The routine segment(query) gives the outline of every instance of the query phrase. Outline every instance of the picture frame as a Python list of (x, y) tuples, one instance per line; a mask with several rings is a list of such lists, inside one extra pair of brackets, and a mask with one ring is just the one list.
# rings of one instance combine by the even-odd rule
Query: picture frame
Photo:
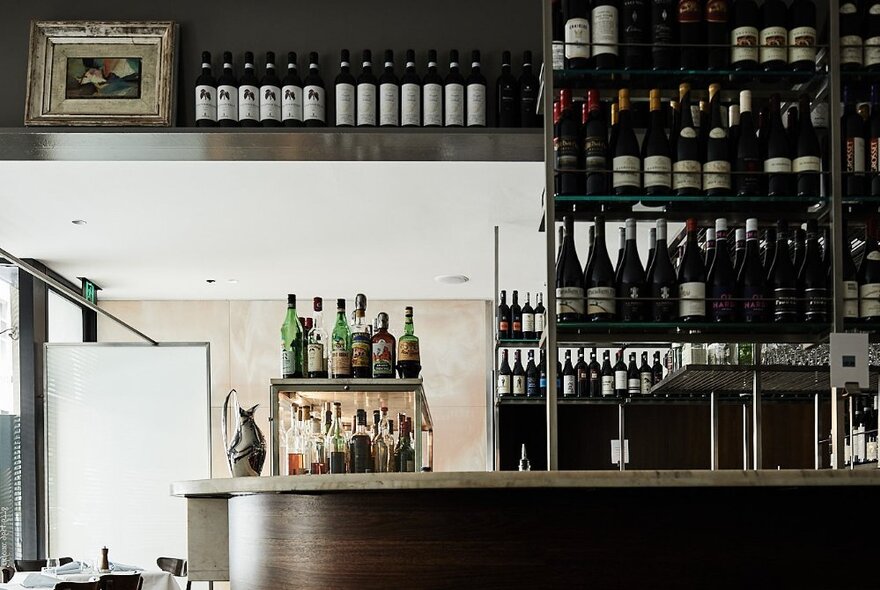
[(31, 22), (25, 126), (169, 126), (173, 125), (176, 67), (177, 25), (171, 21), (35, 21)]

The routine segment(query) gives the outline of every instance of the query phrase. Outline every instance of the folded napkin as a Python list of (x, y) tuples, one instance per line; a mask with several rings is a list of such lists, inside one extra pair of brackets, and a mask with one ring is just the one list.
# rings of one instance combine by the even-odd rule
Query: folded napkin
[(136, 566), (127, 565), (119, 563), (114, 562), (110, 562), (110, 572), (139, 572), (144, 571), (144, 568)]
[(53, 588), (60, 581), (56, 578), (36, 573), (31, 573), (22, 581), (21, 585), (26, 588)]
[(56, 575), (64, 575), (78, 573), (82, 572), (82, 563), (78, 561), (74, 561), (61, 566), (56, 567)]

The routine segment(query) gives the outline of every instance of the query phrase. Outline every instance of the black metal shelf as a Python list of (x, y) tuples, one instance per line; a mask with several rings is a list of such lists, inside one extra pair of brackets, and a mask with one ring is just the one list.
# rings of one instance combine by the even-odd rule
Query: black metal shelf
[(557, 323), (558, 348), (575, 348), (588, 344), (625, 344), (632, 345), (680, 342), (709, 343), (721, 340), (732, 342), (753, 343), (815, 343), (825, 341), (831, 326), (827, 324), (792, 323), (776, 324), (689, 322), (580, 322), (580, 323)]

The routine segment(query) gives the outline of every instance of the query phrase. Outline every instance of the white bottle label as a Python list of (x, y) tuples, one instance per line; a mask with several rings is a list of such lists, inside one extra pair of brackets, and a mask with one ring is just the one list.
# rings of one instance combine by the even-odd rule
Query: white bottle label
[(287, 85), (282, 88), (282, 120), (290, 120), (303, 121), (303, 93), (302, 88), (294, 85)]
[(576, 395), (576, 379), (574, 375), (563, 375), (563, 395), (566, 397), (572, 397)]
[(325, 88), (314, 85), (309, 85), (304, 88), (304, 97), (303, 110), (304, 120), (319, 120), (325, 123), (326, 117)]
[(667, 156), (658, 156), (646, 156), (644, 160), (644, 184), (645, 188), (654, 187), (672, 187), (672, 176), (671, 172), (672, 168), (671, 159)]
[(704, 282), (687, 282), (679, 285), (679, 315), (683, 317), (686, 316), (705, 316), (705, 293), (706, 287)]
[(880, 283), (864, 284), (859, 286), (859, 316), (863, 318), (877, 317), (880, 316)]
[(615, 371), (614, 376), (614, 386), (615, 390), (627, 390), (627, 373), (624, 369), (624, 371)]
[(420, 85), (412, 83), (404, 83), (401, 88), (401, 125), (406, 126), (419, 126), (421, 123), (421, 106)]
[(777, 157), (775, 158), (769, 158), (764, 161), (764, 173), (792, 173), (792, 163), (791, 158)]
[(557, 306), (557, 315), (566, 314), (584, 314), (584, 290), (580, 287), (564, 287), (556, 289)]
[(785, 27), (768, 27), (760, 30), (760, 59), (760, 63), (766, 63), (772, 61), (787, 61), (787, 48), (788, 32)]
[(578, 58), (588, 59), (590, 56), (590, 23), (588, 19), (584, 18), (572, 18), (567, 21), (565, 27), (565, 57), (569, 59)]
[(357, 89), (357, 125), (362, 126), (376, 126), (376, 85), (369, 83), (359, 83)]
[(731, 189), (731, 169), (730, 162), (723, 160), (707, 161), (703, 166), (703, 190), (722, 189)]
[(464, 126), (464, 87), (460, 84), (448, 84), (444, 86), (445, 96), (445, 126)]
[(644, 395), (648, 395), (653, 385), (652, 373), (640, 373), (640, 393)]
[(535, 332), (535, 314), (523, 313), (521, 323), (523, 332)]
[(399, 126), (400, 122), (399, 116), (400, 98), (400, 89), (398, 85), (393, 83), (384, 83), (380, 85), (380, 125), (391, 126)]
[(809, 172), (815, 172), (817, 173), (821, 171), (821, 158), (814, 156), (803, 156), (795, 158), (792, 162), (792, 172), (796, 173)]
[(701, 166), (699, 161), (693, 160), (676, 161), (673, 165), (673, 189), (683, 189), (687, 188), (700, 190), (702, 186), (701, 179)]
[(603, 397), (610, 397), (614, 395), (614, 376), (605, 376), (603, 375), (601, 379), (601, 391)]
[(443, 111), (442, 107), (443, 95), (443, 87), (439, 84), (427, 84), (423, 86), (424, 104), (424, 126), (443, 126)]
[(636, 395), (640, 393), (640, 389), (641, 387), (639, 378), (627, 378), (627, 389), (628, 393), (632, 395)]
[(486, 126), (486, 86), (482, 84), (469, 84), (467, 87), (467, 126)]
[(281, 90), (278, 86), (266, 85), (260, 87), (260, 120), (272, 120), (281, 121), (281, 105), (280, 101), (281, 95)]
[(543, 333), (545, 325), (545, 317), (544, 313), (536, 313), (534, 317), (535, 317), (535, 331), (538, 333)]
[(218, 120), (227, 120), (238, 121), (238, 90), (235, 86), (227, 85), (222, 85), (217, 88), (217, 112)]
[(841, 63), (856, 64), (861, 65), (863, 56), (862, 45), (862, 37), (857, 35), (849, 35), (840, 37)]
[(640, 178), (640, 159), (636, 156), (615, 156), (613, 159), (613, 187), (616, 188), (624, 186), (630, 186), (641, 187)]
[(513, 395), (525, 395), (526, 391), (525, 382), (525, 375), (513, 375), (512, 380), (512, 385)]
[(816, 62), (816, 29), (812, 27), (797, 27), (790, 30), (788, 34), (788, 42), (789, 46), (788, 53), (788, 59), (789, 63), (794, 63), (800, 61), (805, 61)]
[(336, 126), (355, 126), (355, 90), (354, 85), (346, 83), (336, 84), (335, 109), (336, 115)]
[(853, 145), (853, 172), (866, 172), (866, 158), (865, 141), (863, 137), (852, 137)]
[(731, 32), (731, 62), (735, 63), (742, 61), (757, 61), (759, 57), (758, 42), (758, 28), (749, 26), (734, 28)]
[(259, 90), (256, 86), (244, 85), (239, 87), (238, 92), (239, 114), (239, 120), (259, 120), (259, 100), (258, 98)]
[(553, 70), (560, 70), (564, 69), (565, 49), (565, 45), (561, 42), (554, 42), (552, 46), (552, 52)]
[(286, 376), (294, 374), (294, 364), (292, 352), (282, 347), (281, 356), (281, 368), (282, 376)]
[(497, 382), (497, 395), (509, 395), (511, 392), (511, 376), (499, 374)]
[(614, 298), (616, 294), (615, 287), (592, 287), (587, 290), (587, 315), (602, 314), (613, 314), (615, 310)]
[(864, 65), (867, 66), (877, 65), (880, 61), (880, 37), (870, 37), (865, 40), (864, 55)]
[(200, 85), (195, 87), (195, 120), (204, 120), (217, 121), (217, 93), (214, 87), (206, 85)]
[(307, 359), (309, 370), (315, 372), (323, 370), (325, 361), (324, 358), (324, 346), (320, 343), (309, 343), (307, 346)]
[(592, 32), (593, 54), (597, 56), (601, 54), (607, 54), (618, 55), (617, 43), (618, 39), (618, 11), (616, 6), (603, 5), (593, 8), (592, 13)]
[(859, 317), (859, 287), (857, 281), (843, 281), (844, 301), (844, 318), (855, 318)]

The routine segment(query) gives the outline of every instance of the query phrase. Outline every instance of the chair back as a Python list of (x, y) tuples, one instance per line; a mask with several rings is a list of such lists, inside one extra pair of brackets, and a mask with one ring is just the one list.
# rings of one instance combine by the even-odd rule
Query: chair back
[(0, 570), (0, 580), (2, 583), (6, 583), (10, 581), (15, 573), (15, 569), (10, 566), (3, 566)]
[(143, 582), (141, 574), (120, 574), (116, 575), (110, 574), (101, 576), (99, 580), (99, 590), (141, 590)]
[(186, 577), (188, 570), (186, 559), (166, 557), (161, 557), (157, 559), (157, 565), (162, 571), (167, 572), (176, 577)]
[(99, 590), (99, 581), (89, 582), (76, 582), (64, 581), (58, 583), (54, 586), (54, 590)]
[[(27, 560), (23, 559), (21, 560), (15, 559), (14, 563), (16, 571), (23, 572), (39, 572), (42, 568), (47, 566), (47, 559)], [(74, 560), (70, 557), (61, 557), (59, 560), (59, 565), (66, 565)]]

